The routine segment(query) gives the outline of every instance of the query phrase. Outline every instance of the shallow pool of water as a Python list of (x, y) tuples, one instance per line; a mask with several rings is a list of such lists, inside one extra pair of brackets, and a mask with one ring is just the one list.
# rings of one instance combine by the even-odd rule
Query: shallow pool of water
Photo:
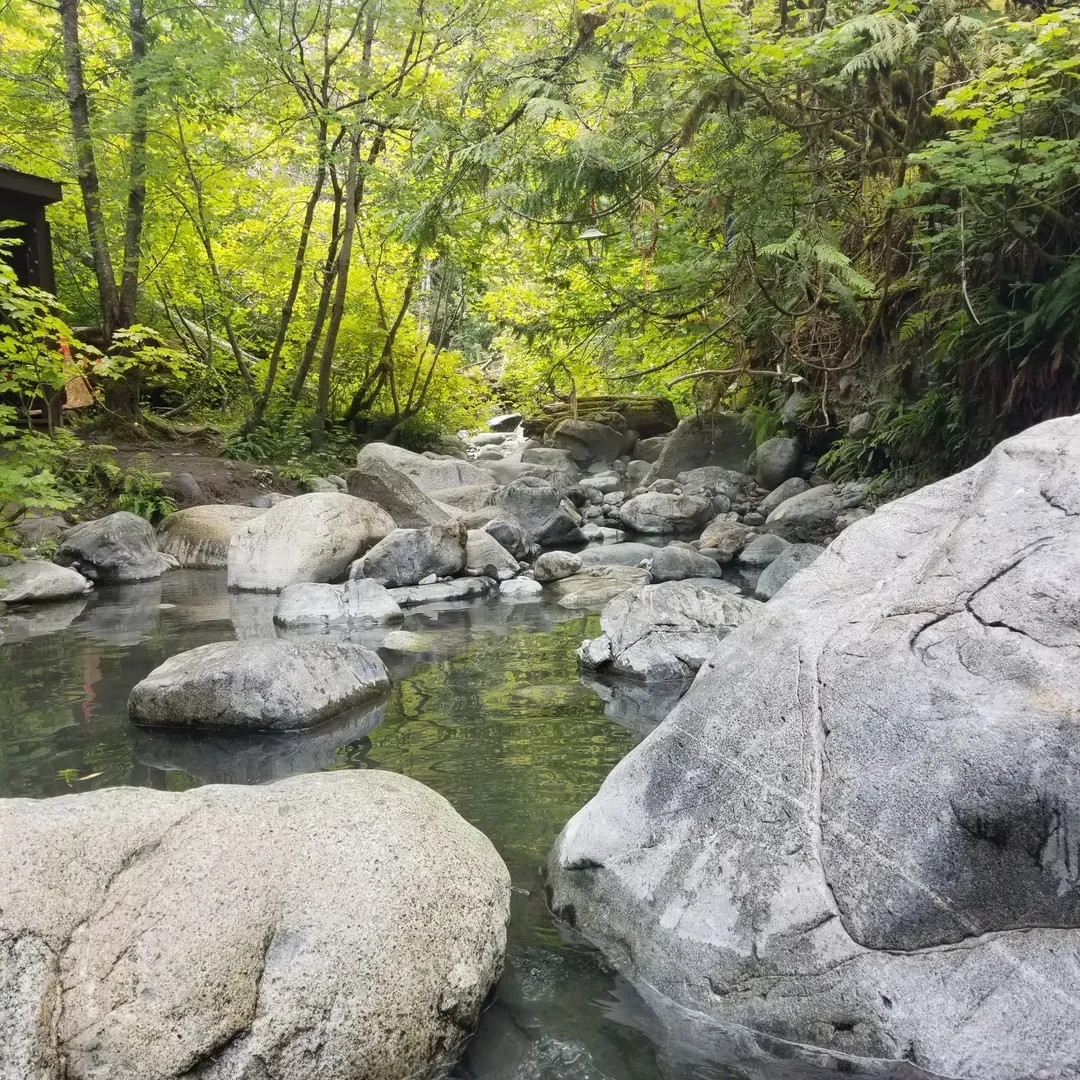
[[(577, 615), (547, 604), (485, 601), (411, 613), (406, 620), (409, 654), (383, 652), (394, 682), (387, 700), (315, 731), (289, 736), (188, 735), (137, 729), (126, 720), (126, 700), (132, 685), (170, 655), (216, 640), (273, 636), (273, 597), (226, 593), (223, 571), (179, 571), (150, 583), (99, 588), (85, 601), (23, 609), (0, 621), (0, 796), (45, 797), (128, 783), (175, 791), (206, 783), (259, 783), (300, 772), (344, 768), (385, 768), (414, 777), (441, 793), (495, 844), (510, 869), (514, 888), (506, 975), (456, 1075), (464, 1080), (713, 1080), (753, 1076), (775, 1080), (819, 1074), (803, 1064), (761, 1061), (755, 1040), (704, 1040), (657, 1014), (595, 952), (556, 924), (546, 910), (539, 869), (564, 822), (594, 794), (608, 772), (672, 705), (672, 698), (579, 678), (574, 653), (581, 640), (598, 632), (595, 616)], [(356, 636), (376, 648), (386, 632)]]

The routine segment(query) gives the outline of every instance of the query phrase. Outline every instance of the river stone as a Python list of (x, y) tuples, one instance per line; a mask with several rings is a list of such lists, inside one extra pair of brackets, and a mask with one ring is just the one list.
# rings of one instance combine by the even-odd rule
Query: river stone
[(401, 609), (383, 585), (371, 579), (362, 578), (349, 580), (339, 585), (324, 583), (298, 583), (286, 587), (280, 594), (273, 613), (273, 620), (276, 625), (288, 628), (298, 627), (325, 626), (338, 623), (348, 623), (357, 627), (373, 627), (403, 618)]
[(721, 466), (732, 471), (742, 471), (752, 448), (752, 440), (740, 414), (728, 412), (704, 412), (695, 416), (684, 418), (669, 436), (647, 479), (648, 483), (660, 478), (675, 478), (681, 473), (705, 466)]
[(780, 536), (765, 534), (750, 540), (742, 550), (737, 557), (737, 562), (742, 565), (753, 568), (764, 568), (768, 566), (783, 552), (792, 545)]
[(482, 529), (468, 530), (466, 546), (466, 572), (472, 575), (493, 577), (500, 581), (507, 580), (516, 576), (520, 569), (518, 562), (490, 533)]
[(755, 595), (764, 600), (771, 600), (787, 581), (799, 571), (812, 564), (826, 549), (818, 545), (797, 543), (789, 545), (762, 571), (755, 586)]
[(438, 577), (453, 576), (465, 570), (467, 530), (458, 522), (418, 529), (395, 529), (368, 551), (358, 565), (350, 572), (352, 576), (363, 576), (389, 587), (413, 586), (433, 573)]
[(70, 524), (59, 514), (41, 516), (25, 516), (10, 525), (11, 529), (20, 542), (20, 546), (36, 547), (44, 542), (57, 540), (70, 528)]
[(343, 770), (300, 776), (265, 786), (206, 786), (179, 793), (124, 786), (43, 800), (15, 799), (0, 801), (0, 1015), (0, 1076), (9, 1080), (67, 1076), (71, 1080), (146, 1080), (349, 1077), (428, 1080), (445, 1074), (468, 1037), (503, 964), (510, 878), (494, 847), (441, 797), (414, 780), (388, 772)]
[(534, 566), (534, 573), (535, 579), (542, 584), (551, 583), (571, 576), (582, 569), (582, 560), (581, 555), (565, 551), (550, 551), (542, 554), (538, 557)]
[(888, 504), (841, 536), (751, 621), (727, 637), (668, 720), (612, 770), (598, 795), (564, 829), (548, 866), (553, 908), (606, 951), (624, 973), (702, 1015), (857, 1057), (887, 1059), (965, 1080), (1079, 1077), (1080, 889), (1072, 818), (1080, 759), (1080, 417), (1049, 421), (1003, 443), (974, 468)]
[(528, 530), (538, 544), (545, 545), (580, 542), (584, 539), (580, 529), (581, 520), (576, 511), (563, 500), (558, 490), (548, 482), (532, 477), (523, 477), (498, 490), (494, 499), (496, 505), (506, 510)]
[(550, 436), (551, 446), (568, 450), (577, 465), (585, 465), (592, 461), (613, 462), (622, 452), (625, 434), (605, 424), (577, 419), (565, 419), (558, 424)]
[(559, 606), (570, 609), (600, 609), (613, 598), (632, 587), (647, 584), (650, 579), (647, 571), (639, 568), (616, 565), (583, 567), (578, 573), (550, 584), (545, 590), (558, 602)]
[(297, 582), (323, 582), (341, 578), (355, 558), (394, 529), (393, 520), (386, 511), (370, 502), (343, 493), (312, 493), (298, 496), (277, 504), (261, 516), (240, 526), (233, 535), (228, 554), (228, 585), (230, 589), (274, 592)]
[(456, 457), (426, 456), (390, 444), (374, 442), (362, 448), (357, 455), (357, 469), (365, 473), (373, 461), (380, 461), (389, 467), (405, 474), (421, 492), (430, 493), (446, 489), (476, 484), (495, 486), (490, 473)]
[(786, 500), (809, 490), (810, 484), (803, 478), (795, 476), (784, 481), (769, 492), (757, 507), (757, 511), (766, 518), (769, 514)]
[(793, 540), (804, 540), (830, 533), (835, 527), (836, 518), (843, 508), (841, 500), (830, 483), (807, 490), (784, 501), (767, 516), (766, 523), (772, 531), (781, 534)]
[(93, 588), (93, 583), (74, 570), (45, 560), (28, 559), (0, 567), (0, 603), (11, 604), (35, 603), (66, 600), (83, 596)]
[(582, 667), (647, 681), (666, 681), (690, 678), (715, 651), (721, 639), (763, 607), (759, 602), (727, 591), (718, 591), (679, 581), (670, 581), (659, 584), (641, 586), (622, 593), (605, 606), (600, 617), (601, 637), (584, 641), (577, 654)]
[(699, 550), (715, 552), (719, 562), (724, 563), (731, 561), (758, 534), (754, 529), (735, 520), (718, 518), (710, 522), (703, 531), (698, 542)]
[(648, 492), (625, 501), (618, 509), (619, 518), (625, 527), (634, 531), (647, 534), (668, 534), (692, 531), (705, 523), (713, 514), (712, 501), (698, 496), (669, 494), (660, 492)]
[(513, 579), (502, 582), (499, 587), (500, 596), (504, 599), (512, 601), (538, 599), (543, 592), (543, 586), (534, 579), (527, 577), (518, 577)]
[(667, 443), (669, 436), (663, 435), (638, 440), (634, 447), (632, 456), (634, 460), (642, 461), (655, 464)]
[(656, 551), (651, 560), (650, 573), (653, 582), (677, 581), (693, 577), (720, 578), (722, 573), (717, 561), (690, 548), (676, 545), (669, 545)]
[(434, 490), (430, 493), (430, 498), (440, 507), (468, 513), (484, 508), (489, 504), (497, 486), (493, 482), (488, 484), (473, 484)]
[(477, 510), (461, 514), (458, 519), (470, 530), (481, 528), (488, 532), (508, 551), (517, 559), (523, 559), (531, 553), (534, 543), (532, 536), (516, 518), (504, 508), (493, 506), (486, 506)]
[(797, 474), (801, 452), (801, 441), (796, 438), (775, 437), (765, 441), (758, 446), (755, 453), (755, 477), (760, 486), (770, 491)]
[(398, 528), (420, 528), (447, 523), (450, 516), (416, 486), (406, 473), (393, 467), (379, 455), (370, 455), (364, 459), (364, 466), (350, 470), (345, 478), (348, 493), (378, 505), (388, 512)]
[(60, 565), (70, 567), (98, 584), (122, 583), (154, 579), (175, 565), (175, 560), (160, 553), (153, 528), (145, 519), (128, 512), (121, 511), (76, 526), (65, 533), (54, 560)]
[(752, 480), (747, 474), (734, 470), (717, 466), (707, 466), (680, 473), (676, 478), (676, 483), (687, 493), (695, 493), (706, 491), (711, 495), (716, 494), (724, 496), (731, 501), (736, 501), (744, 497), (748, 488), (752, 486)]
[(299, 641), (263, 640), (214, 642), (170, 657), (131, 689), (127, 709), (132, 722), (148, 726), (231, 728), (254, 730), (294, 730), (313, 726), (383, 692), (389, 684), (385, 668), (376, 654), (360, 646), (317, 637)]
[(460, 578), (448, 582), (397, 588), (387, 590), (392, 598), (402, 607), (415, 606), (428, 603), (439, 603), (472, 599), (486, 595), (494, 590), (498, 584), (494, 579), (485, 576)]
[(262, 515), (266, 510), (248, 506), (206, 504), (178, 511), (165, 518), (158, 527), (158, 543), (160, 550), (175, 557), (182, 568), (219, 568), (227, 566), (229, 548), (232, 536), (240, 526)]
[(518, 412), (503, 414), (493, 417), (487, 421), (488, 428), (493, 432), (507, 433), (512, 432), (518, 427), (522, 419), (522, 414)]
[(659, 549), (651, 545), (635, 542), (622, 542), (587, 548), (579, 553), (584, 567), (607, 566), (615, 565), (637, 567), (644, 561), (651, 560)]
[[(581, 475), (581, 469), (569, 451), (563, 448), (541, 447), (521, 451), (518, 460), (525, 465), (542, 467), (544, 477), (552, 482), (556, 487), (564, 488), (577, 482)], [(513, 457), (506, 464), (513, 464)], [(498, 476), (500, 470), (493, 470)]]

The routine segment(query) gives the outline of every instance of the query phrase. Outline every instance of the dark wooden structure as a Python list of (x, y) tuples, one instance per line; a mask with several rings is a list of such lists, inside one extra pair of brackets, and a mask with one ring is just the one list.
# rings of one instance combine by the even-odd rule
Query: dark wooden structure
[(14, 221), (18, 225), (0, 228), (0, 236), (17, 238), (23, 242), (15, 246), (5, 257), (14, 267), (21, 284), (55, 292), (55, 281), (50, 233), (44, 210), (47, 206), (60, 200), (62, 196), (61, 185), (43, 178), (0, 166), (0, 222)]

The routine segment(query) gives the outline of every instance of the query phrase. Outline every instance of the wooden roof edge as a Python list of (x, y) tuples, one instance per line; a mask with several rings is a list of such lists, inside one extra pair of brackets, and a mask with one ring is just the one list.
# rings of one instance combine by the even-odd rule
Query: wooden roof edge
[(31, 198), (45, 205), (60, 201), (62, 197), (62, 187), (60, 183), (38, 176), (0, 165), (0, 192), (8, 192)]

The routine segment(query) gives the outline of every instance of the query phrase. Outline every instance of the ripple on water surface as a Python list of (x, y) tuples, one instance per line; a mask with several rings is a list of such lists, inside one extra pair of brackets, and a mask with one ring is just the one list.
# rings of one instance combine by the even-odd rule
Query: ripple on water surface
[(707, 1043), (649, 1005), (592, 950), (555, 925), (546, 910), (538, 870), (564, 822), (594, 794), (611, 768), (673, 703), (673, 696), (578, 677), (575, 652), (582, 638), (598, 633), (596, 618), (538, 603), (478, 602), (410, 613), (402, 627), (355, 637), (375, 648), (393, 631), (395, 649), (383, 653), (394, 681), (390, 695), (310, 732), (293, 735), (196, 735), (134, 728), (125, 718), (129, 689), (169, 655), (222, 639), (274, 636), (272, 597), (227, 593), (222, 571), (179, 571), (152, 582), (96, 589), (85, 601), (44, 606), (0, 619), (0, 796), (51, 796), (124, 783), (177, 791), (204, 783), (260, 783), (301, 772), (335, 768), (385, 768), (411, 776), (433, 787), (491, 839), (511, 870), (514, 889), (506, 976), (457, 1074), (473, 1080), (713, 1080), (755, 1077), (770, 1080), (825, 1075), (813, 1066), (757, 1059), (756, 1040), (724, 1034)]

